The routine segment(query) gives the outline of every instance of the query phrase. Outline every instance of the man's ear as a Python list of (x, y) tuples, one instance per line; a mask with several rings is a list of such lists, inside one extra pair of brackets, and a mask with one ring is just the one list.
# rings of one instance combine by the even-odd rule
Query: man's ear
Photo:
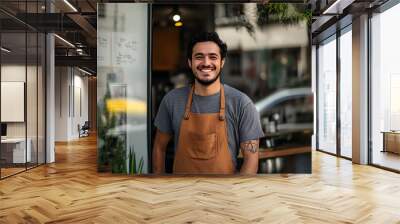
[(221, 69), (222, 69), (225, 63), (225, 59), (222, 59), (221, 64)]
[(190, 68), (192, 68), (191, 61), (192, 60), (188, 59), (188, 64)]

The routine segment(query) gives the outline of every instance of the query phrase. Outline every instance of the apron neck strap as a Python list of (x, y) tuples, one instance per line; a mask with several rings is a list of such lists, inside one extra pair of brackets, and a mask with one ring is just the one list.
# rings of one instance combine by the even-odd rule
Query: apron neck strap
[[(220, 93), (220, 105), (219, 118), (222, 122), (225, 118), (225, 100), (224, 87), (222, 83), (221, 82)], [(184, 119), (187, 120), (189, 119), (193, 98), (194, 90), (194, 84), (193, 84), (190, 90), (185, 108)]]
[(187, 101), (185, 108), (184, 119), (187, 120), (189, 119), (190, 110), (191, 110), (192, 101), (194, 90), (194, 84), (193, 84), (190, 90)]
[(220, 105), (219, 118), (222, 122), (225, 118), (225, 100), (224, 87), (222, 83), (221, 82), (220, 93)]

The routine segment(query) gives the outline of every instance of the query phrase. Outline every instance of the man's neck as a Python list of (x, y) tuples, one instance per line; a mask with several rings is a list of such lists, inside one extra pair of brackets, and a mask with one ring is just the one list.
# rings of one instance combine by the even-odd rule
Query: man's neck
[(220, 78), (213, 83), (207, 86), (205, 85), (203, 85), (196, 80), (195, 81), (195, 89), (194, 91), (196, 95), (205, 96), (213, 95), (219, 92), (221, 87)]

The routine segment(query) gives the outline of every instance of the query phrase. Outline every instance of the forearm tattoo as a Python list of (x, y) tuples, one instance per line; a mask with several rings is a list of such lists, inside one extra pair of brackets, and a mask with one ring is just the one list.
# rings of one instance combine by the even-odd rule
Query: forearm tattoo
[(245, 151), (248, 151), (254, 153), (258, 152), (259, 146), (259, 140), (249, 140), (251, 141), (247, 141), (240, 144), (240, 148)]

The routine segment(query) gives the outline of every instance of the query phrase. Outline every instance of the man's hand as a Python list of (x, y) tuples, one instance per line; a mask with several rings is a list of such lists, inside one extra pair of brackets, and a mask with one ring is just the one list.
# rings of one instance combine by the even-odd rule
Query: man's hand
[(168, 143), (173, 135), (169, 135), (171, 134), (161, 132), (158, 128), (157, 130), (153, 148), (153, 153), (152, 157), (153, 161), (153, 173), (156, 174), (161, 174), (165, 173), (165, 156), (167, 148)]
[(244, 161), (241, 168), (240, 173), (241, 174), (257, 174), (258, 166), (258, 158), (259, 144), (259, 140), (248, 140), (250, 141), (243, 142), (240, 144), (241, 152), (242, 152)]

